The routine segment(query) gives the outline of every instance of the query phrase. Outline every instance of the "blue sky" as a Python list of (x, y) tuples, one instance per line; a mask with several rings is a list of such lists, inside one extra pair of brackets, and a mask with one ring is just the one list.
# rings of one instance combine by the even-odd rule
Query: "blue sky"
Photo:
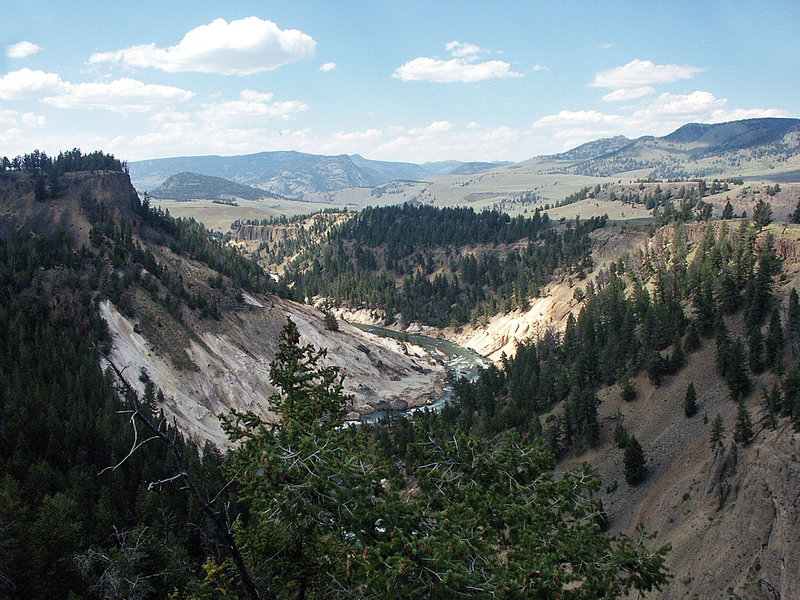
[(0, 0), (0, 155), (14, 155), (38, 148), (51, 152), (69, 148), (102, 149), (128, 160), (195, 154), (237, 154), (271, 150), (295, 150), (323, 154), (358, 153), (373, 159), (421, 162), (432, 160), (518, 160), (563, 150), (592, 139), (614, 135), (663, 135), (688, 122), (715, 122), (759, 116), (800, 116), (800, 2), (669, 1), (435, 2), (301, 2), (95, 2)]

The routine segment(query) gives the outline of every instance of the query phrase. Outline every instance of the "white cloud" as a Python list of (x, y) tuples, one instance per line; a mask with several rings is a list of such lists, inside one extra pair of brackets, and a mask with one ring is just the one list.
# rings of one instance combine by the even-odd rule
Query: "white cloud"
[(534, 71), (549, 71), (549, 69), (548, 67), (537, 64), (531, 69)]
[(0, 125), (4, 125), (11, 126), (16, 125), (19, 116), (19, 112), (14, 110), (8, 109), (0, 109)]
[(613, 44), (609, 42), (605, 42), (596, 47), (598, 48), (596, 49), (609, 49), (614, 46), (613, 45)]
[(363, 145), (368, 144), (370, 145), (383, 138), (383, 132), (375, 128), (363, 131), (347, 132), (341, 131), (332, 133), (327, 142), (321, 142), (321, 148), (326, 152), (341, 154), (342, 153), (348, 153), (348, 148), (353, 148), (355, 144)]
[(55, 94), (63, 90), (64, 84), (57, 74), (24, 68), (20, 70), (10, 72), (0, 78), (0, 100), (18, 100), (37, 97), (38, 96)]
[(263, 93), (248, 89), (244, 89), (240, 94), (242, 99), (243, 100), (251, 102), (266, 102), (270, 101), (274, 97), (274, 93)]
[(710, 123), (716, 123), (729, 121), (756, 118), (783, 118), (792, 116), (788, 111), (780, 109), (774, 109), (756, 108), (754, 109), (739, 109), (727, 110), (721, 109), (713, 111), (708, 121)]
[(42, 115), (37, 115), (31, 112), (23, 114), (21, 118), (23, 124), (29, 127), (36, 128), (40, 128), (44, 127), (47, 123), (46, 117)]
[(668, 93), (663, 93), (649, 105), (635, 112), (633, 117), (649, 120), (656, 118), (679, 116), (683, 119), (687, 116), (708, 116), (713, 111), (721, 108), (727, 103), (727, 99), (719, 99), (709, 92), (698, 90), (689, 94), (679, 95)]
[(481, 48), (476, 45), (457, 41), (447, 42), (445, 46), (446, 50), (450, 53), (452, 57), (471, 57), (482, 52)]
[(613, 90), (635, 88), (650, 84), (667, 83), (691, 78), (705, 69), (688, 65), (678, 65), (674, 64), (656, 65), (652, 61), (635, 59), (627, 64), (603, 71), (597, 73), (589, 86), (609, 88)]
[(510, 127), (482, 128), (476, 127), (471, 123), (464, 125), (447, 121), (437, 121), (425, 127), (411, 129), (404, 133), (400, 133), (376, 146), (368, 154), (371, 158), (391, 160), (403, 160), (419, 162), (454, 159), (459, 160), (497, 160), (508, 157), (510, 147), (515, 144), (524, 143), (528, 137), (526, 133)]
[(507, 78), (522, 77), (522, 74), (512, 71), (509, 63), (495, 60), (477, 63), (471, 63), (459, 58), (447, 60), (425, 57), (420, 57), (407, 62), (396, 69), (392, 76), (403, 81), (424, 81), (442, 83), (449, 83), (456, 82), (471, 83), (496, 78)]
[(184, 123), (191, 120), (191, 114), (184, 112), (180, 112), (171, 110), (154, 113), (148, 118), (153, 123), (166, 125), (174, 123)]
[[(241, 99), (219, 102), (208, 105), (194, 115), (203, 123), (203, 127), (217, 131), (219, 130), (239, 127), (246, 128), (254, 128), (259, 126), (259, 122), (264, 120), (277, 119), (288, 120), (297, 114), (308, 109), (308, 105), (298, 101), (280, 101), (272, 102), (274, 94), (245, 89), (240, 94)], [(172, 112), (159, 115), (160, 120), (174, 122), (183, 122), (187, 119), (182, 116), (177, 120)]]
[(321, 64), (320, 70), (324, 72), (328, 72), (333, 70), (336, 69), (337, 65), (335, 62), (327, 62), (322, 65)]
[(316, 54), (316, 43), (311, 36), (295, 29), (282, 30), (273, 22), (253, 16), (228, 22), (220, 18), (189, 31), (177, 45), (166, 48), (158, 48), (154, 43), (140, 45), (117, 51), (93, 54), (89, 59), (91, 63), (113, 62), (141, 68), (151, 67), (168, 72), (188, 71), (242, 76), (268, 71)]
[(59, 94), (43, 98), (43, 102), (59, 108), (102, 109), (120, 113), (148, 112), (164, 106), (187, 101), (194, 96), (193, 92), (170, 86), (147, 84), (137, 80), (128, 78), (122, 78), (108, 82), (74, 83), (64, 82), (64, 90)]
[(39, 52), (42, 48), (36, 44), (26, 40), (7, 46), (5, 55), (9, 58), (24, 58)]
[(539, 119), (532, 124), (534, 128), (554, 127), (559, 128), (578, 126), (583, 126), (588, 124), (597, 125), (613, 125), (622, 123), (625, 120), (623, 116), (601, 113), (594, 110), (584, 111), (586, 110), (576, 111), (563, 110), (556, 114), (549, 115)]
[(16, 127), (21, 123), (22, 125), (33, 128), (40, 128), (46, 126), (46, 117), (30, 112), (22, 114), (15, 110), (9, 109), (0, 109), (0, 125), (3, 125)]
[(176, 87), (148, 84), (129, 78), (123, 78), (107, 82), (73, 83), (62, 80), (58, 74), (31, 70), (26, 68), (8, 73), (0, 79), (0, 100), (16, 100), (37, 98), (49, 105), (61, 108), (103, 109), (121, 113), (146, 112), (165, 106), (186, 101), (193, 97), (194, 93)]
[(264, 94), (249, 90), (243, 90), (241, 94), (241, 100), (232, 100), (209, 105), (203, 110), (198, 112), (197, 116), (209, 127), (213, 129), (227, 128), (237, 126), (247, 127), (256, 125), (256, 121), (260, 119), (280, 119), (287, 120), (298, 113), (308, 109), (308, 105), (298, 101), (283, 101), (271, 102), (274, 94), (268, 93)]
[(425, 128), (415, 128), (410, 130), (409, 133), (413, 135), (420, 135), (424, 136), (432, 134), (437, 134), (450, 131), (454, 128), (454, 124), (449, 121), (444, 120), (433, 122)]
[(655, 93), (656, 90), (650, 86), (641, 86), (639, 87), (618, 89), (611, 92), (602, 97), (601, 100), (607, 102), (612, 102), (630, 100), (638, 98)]
[(457, 41), (447, 42), (445, 47), (452, 57), (451, 59), (442, 59), (435, 57), (419, 57), (403, 64), (394, 71), (392, 77), (405, 81), (424, 81), (440, 83), (451, 83), (455, 82), (472, 83), (495, 78), (508, 78), (523, 77), (522, 73), (512, 72), (510, 64), (504, 61), (494, 60), (482, 62), (477, 62), (480, 54), (486, 52), (478, 46)]

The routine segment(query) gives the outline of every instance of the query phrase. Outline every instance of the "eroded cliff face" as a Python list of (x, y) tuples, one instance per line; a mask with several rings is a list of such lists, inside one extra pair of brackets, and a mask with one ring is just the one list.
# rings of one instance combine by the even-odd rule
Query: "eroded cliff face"
[[(58, 231), (65, 231), (76, 247), (89, 244), (89, 232), (92, 226), (88, 218), (88, 212), (100, 223), (109, 218), (131, 217), (133, 204), (138, 202), (138, 197), (127, 174), (120, 172), (102, 172), (70, 172), (59, 175), (55, 198), (40, 201), (34, 200), (34, 178), (31, 174), (17, 172), (0, 174), (0, 237), (7, 237), (15, 230), (30, 231), (38, 235), (52, 234)], [(90, 201), (84, 200), (81, 196), (86, 196)]]
[(251, 411), (269, 420), (276, 418), (269, 405), (269, 397), (277, 390), (269, 383), (269, 366), (277, 350), (279, 333), (289, 316), (301, 331), (301, 342), (327, 351), (325, 364), (339, 367), (345, 375), (345, 391), (353, 397), (347, 407), (348, 418), (353, 419), (376, 410), (397, 409), (426, 404), (442, 395), (447, 372), (441, 360), (415, 345), (371, 335), (341, 321), (339, 332), (324, 329), (323, 315), (314, 308), (270, 296), (245, 295), (248, 308), (224, 314), (216, 331), (197, 331), (184, 350), (192, 364), (177, 367), (167, 354), (160, 353), (137, 331), (136, 322), (125, 317), (108, 300), (101, 303), (101, 313), (112, 333), (113, 345), (110, 358), (133, 386), (141, 392), (144, 386), (138, 377), (143, 369), (163, 392), (166, 400), (162, 408), (169, 417), (176, 417), (179, 428), (201, 443), (207, 439), (222, 447), (229, 445), (218, 418), (234, 409)]
[(774, 431), (762, 431), (750, 446), (738, 446), (731, 441), (712, 452), (706, 445), (704, 452), (707, 458), (693, 465), (683, 465), (678, 481), (667, 478), (671, 485), (655, 484), (642, 503), (632, 511), (636, 520), (646, 523), (649, 530), (658, 531), (657, 544), (669, 543), (672, 547), (667, 563), (674, 576), (663, 591), (652, 594), (651, 598), (712, 598), (725, 597), (783, 599), (800, 597), (800, 465), (800, 434), (792, 433), (789, 425), (785, 424)]

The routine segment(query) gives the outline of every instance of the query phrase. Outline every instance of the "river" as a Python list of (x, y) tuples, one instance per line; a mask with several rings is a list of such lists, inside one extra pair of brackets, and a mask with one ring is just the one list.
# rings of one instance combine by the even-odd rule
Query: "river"
[[(376, 326), (352, 323), (355, 327), (373, 334), (409, 342), (422, 347), (433, 354), (439, 353), (446, 355), (445, 365), (452, 378), (458, 378), (465, 377), (472, 381), (476, 379), (481, 371), (491, 365), (491, 361), (485, 357), (470, 349), (462, 347), (449, 341), (417, 334), (409, 334)], [(367, 423), (373, 423), (386, 416), (401, 414), (411, 414), (420, 410), (431, 410), (438, 411), (454, 398), (452, 386), (449, 382), (444, 388), (444, 394), (436, 400), (426, 405), (412, 408), (405, 411), (377, 411), (361, 417), (361, 421)]]

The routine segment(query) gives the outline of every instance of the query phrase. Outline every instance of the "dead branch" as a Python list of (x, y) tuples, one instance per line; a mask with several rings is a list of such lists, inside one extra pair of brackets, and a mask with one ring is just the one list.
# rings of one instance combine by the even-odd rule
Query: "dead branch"
[[(156, 425), (141, 409), (138, 394), (132, 386), (123, 376), (124, 369), (119, 369), (100, 349), (94, 348), (107, 363), (116, 375), (120, 383), (127, 392), (126, 397), (130, 399), (132, 409), (130, 419), (134, 429), (134, 441), (128, 454), (116, 465), (103, 470), (114, 470), (118, 468), (146, 443), (153, 440), (160, 440), (170, 448), (174, 463), (178, 472), (174, 476), (149, 484), (148, 489), (174, 481), (182, 481), (184, 487), (200, 506), (203, 511), (210, 519), (221, 536), (223, 544), (230, 551), (244, 586), (252, 600), (261, 600), (261, 597), (246, 566), (233, 534), (233, 526), (228, 519), (224, 518), (200, 492), (189, 473), (177, 443), (177, 429), (169, 437), (163, 419)], [(138, 442), (139, 433), (136, 426), (137, 419), (151, 435), (142, 442)], [(268, 587), (264, 597), (268, 600), (274, 599), (274, 595)]]

